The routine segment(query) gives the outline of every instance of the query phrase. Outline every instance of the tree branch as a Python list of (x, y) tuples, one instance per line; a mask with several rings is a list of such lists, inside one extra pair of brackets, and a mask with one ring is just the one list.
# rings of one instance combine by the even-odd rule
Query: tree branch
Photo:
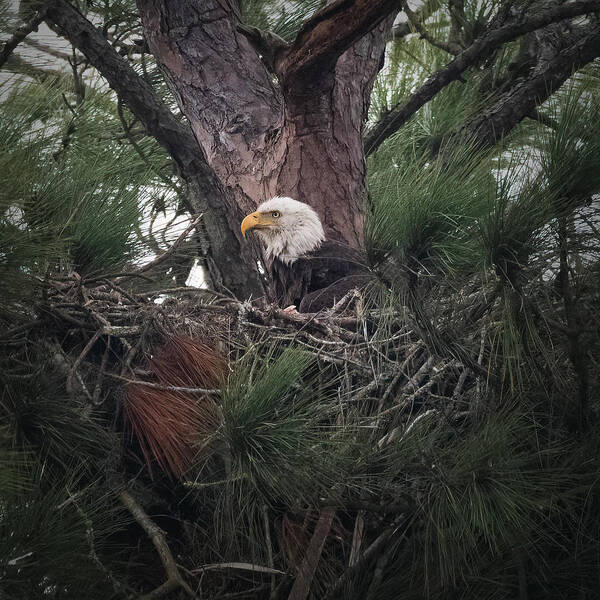
[[(475, 141), (477, 147), (490, 148), (527, 116), (539, 115), (535, 109), (560, 88), (573, 73), (600, 55), (600, 27), (592, 28), (582, 27), (572, 44), (558, 53), (553, 60), (547, 62), (543, 69), (537, 70), (529, 77), (519, 81), (510, 89), (490, 108), (472, 118), (464, 124), (459, 133)], [(549, 122), (543, 123), (551, 127)]]
[(450, 12), (451, 22), (450, 30), (448, 38), (449, 42), (460, 45), (461, 34), (466, 20), (464, 10), (464, 0), (449, 0), (448, 7)]
[(396, 106), (384, 115), (365, 137), (365, 154), (371, 154), (389, 137), (393, 134), (440, 91), (454, 81), (458, 80), (464, 71), (483, 59), (488, 57), (500, 46), (530, 32), (544, 27), (555, 22), (593, 12), (600, 11), (600, 0), (581, 0), (538, 12), (519, 22), (506, 24), (489, 32), (476, 41), (445, 67), (429, 78), (404, 104)]
[(37, 31), (38, 27), (44, 19), (46, 10), (42, 7), (31, 20), (23, 24), (18, 28), (10, 39), (6, 41), (0, 53), (0, 69), (3, 66), (14, 50), (28, 35), (34, 31)]
[(69, 54), (51, 46), (50, 44), (46, 44), (34, 39), (30, 38), (25, 38), (23, 43), (35, 49), (48, 54), (54, 57), (67, 63), (71, 57)]
[(399, 0), (335, 0), (311, 17), (301, 29), (291, 47), (280, 53), (275, 62), (276, 71), (283, 80), (290, 82), (300, 79), (306, 79), (316, 72), (328, 72), (332, 70), (339, 57), (359, 39), (376, 27), (391, 14), (400, 10)]
[(60, 35), (65, 37), (87, 57), (90, 62), (106, 79), (111, 87), (144, 125), (149, 134), (161, 144), (178, 163), (182, 171), (186, 170), (190, 163), (195, 163), (195, 170), (204, 170), (208, 180), (213, 177), (210, 168), (200, 156), (193, 156), (193, 150), (200, 150), (190, 130), (178, 120), (164, 104), (159, 100), (150, 84), (140, 77), (106, 40), (98, 30), (87, 19), (65, 0), (52, 0), (47, 7), (47, 16), (52, 25), (58, 26)]
[(69, 92), (73, 89), (72, 78), (66, 78), (64, 72), (57, 70), (38, 67), (26, 61), (18, 54), (12, 54), (8, 59), (4, 66), (4, 70), (36, 80), (40, 82), (54, 82), (63, 79), (61, 90), (66, 88)]

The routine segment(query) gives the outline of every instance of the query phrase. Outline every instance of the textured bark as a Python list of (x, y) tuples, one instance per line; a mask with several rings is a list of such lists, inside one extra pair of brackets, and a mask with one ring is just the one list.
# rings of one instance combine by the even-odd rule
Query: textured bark
[(296, 194), (297, 199), (308, 202), (316, 209), (324, 223), (328, 237), (358, 248), (362, 245), (366, 191), (366, 168), (362, 143), (363, 124), (366, 118), (372, 86), (381, 64), (385, 43), (385, 32), (392, 26), (389, 18), (357, 42), (338, 59), (334, 72), (324, 72), (320, 78), (315, 78), (301, 86), (287, 89), (285, 94), (286, 116), (283, 140), (285, 152), (277, 177), (275, 191), (279, 194)]
[(311, 19), (291, 48), (282, 48), (282, 59), (275, 62), (280, 84), (261, 59), (238, 23), (234, 4), (225, 0), (195, 0), (173, 3), (160, 0), (139, 0), (138, 4), (149, 45), (159, 63), (210, 164), (226, 190), (243, 211), (253, 211), (257, 204), (275, 195), (285, 195), (309, 203), (317, 210), (330, 237), (356, 247), (361, 246), (364, 217), (365, 169), (361, 135), (372, 85), (381, 63), (385, 45), (384, 32), (391, 27), (394, 1), (379, 2), (387, 11), (368, 25), (364, 19), (350, 19), (340, 25), (340, 34), (314, 58), (321, 67), (311, 77), (303, 78), (290, 58), (311, 48), (316, 39), (312, 34), (330, 18), (352, 3), (336, 2)]
[(122, 100), (143, 124), (147, 130), (171, 155), (188, 187), (188, 198), (194, 214), (203, 214), (203, 228), (200, 234), (208, 238), (209, 245), (207, 259), (213, 282), (217, 287), (225, 288), (239, 297), (263, 295), (264, 288), (256, 270), (257, 248), (242, 242), (238, 225), (241, 213), (232, 196), (227, 194), (218, 178), (208, 164), (201, 148), (187, 125), (177, 120), (171, 112), (156, 96), (152, 87), (132, 69), (88, 20), (65, 0), (53, 0), (47, 4), (46, 13), (50, 25), (55, 28), (86, 56), (90, 62), (106, 79)]
[(168, 82), (206, 155), (208, 161), (224, 186), (234, 194), (237, 204), (245, 211), (254, 210), (257, 199), (267, 195), (266, 182), (280, 157), (273, 156), (273, 139), (278, 137), (283, 123), (282, 99), (265, 67), (245, 36), (236, 30), (233, 7), (223, 0), (193, 0), (186, 2), (166, 2), (159, 0), (138, 2), (149, 47), (161, 65)]

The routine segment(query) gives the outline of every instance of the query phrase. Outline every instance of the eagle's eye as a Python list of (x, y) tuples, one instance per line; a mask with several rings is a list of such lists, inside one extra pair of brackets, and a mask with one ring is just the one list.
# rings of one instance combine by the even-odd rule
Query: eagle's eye
[(280, 212), (275, 210), (276, 211), (272, 211), (271, 214), (273, 218), (278, 218), (282, 215), (281, 214)]

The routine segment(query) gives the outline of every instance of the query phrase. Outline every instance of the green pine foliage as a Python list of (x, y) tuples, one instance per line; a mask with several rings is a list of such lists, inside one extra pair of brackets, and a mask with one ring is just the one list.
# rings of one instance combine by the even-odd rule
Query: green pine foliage
[(0, 500), (0, 557), (1, 589), (3, 597), (19, 600), (30, 600), (54, 597), (73, 599), (80, 598), (110, 598), (127, 590), (120, 589), (110, 569), (125, 568), (118, 558), (118, 545), (109, 542), (111, 536), (125, 526), (124, 515), (116, 510), (93, 488), (88, 488), (85, 494), (71, 491), (67, 481), (62, 491), (58, 488), (49, 490), (35, 486), (31, 491)]
[[(281, 511), (283, 506), (292, 512), (318, 506), (321, 498), (339, 496), (344, 473), (350, 470), (351, 429), (341, 430), (333, 425), (335, 380), (324, 387), (312, 355), (299, 349), (277, 347), (252, 349), (237, 363), (235, 372), (228, 378), (221, 397), (221, 424), (199, 447), (195, 477), (184, 484), (194, 494), (194, 502), (205, 507), (209, 504), (214, 506), (214, 552), (222, 554), (231, 544), (239, 557), (248, 558), (247, 552), (264, 560), (265, 534), (263, 519), (263, 511)], [(244, 535), (232, 538), (231, 531), (247, 527), (247, 545), (242, 542)], [(205, 562), (213, 562), (215, 558), (204, 555)]]

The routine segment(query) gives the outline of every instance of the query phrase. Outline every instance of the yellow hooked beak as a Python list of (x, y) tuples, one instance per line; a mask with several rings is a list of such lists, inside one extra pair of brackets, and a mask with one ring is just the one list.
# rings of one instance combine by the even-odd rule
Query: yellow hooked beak
[(271, 227), (276, 225), (276, 218), (270, 213), (253, 212), (244, 218), (241, 224), (241, 231), (243, 236), (245, 237), (247, 231), (251, 229), (261, 229)]

